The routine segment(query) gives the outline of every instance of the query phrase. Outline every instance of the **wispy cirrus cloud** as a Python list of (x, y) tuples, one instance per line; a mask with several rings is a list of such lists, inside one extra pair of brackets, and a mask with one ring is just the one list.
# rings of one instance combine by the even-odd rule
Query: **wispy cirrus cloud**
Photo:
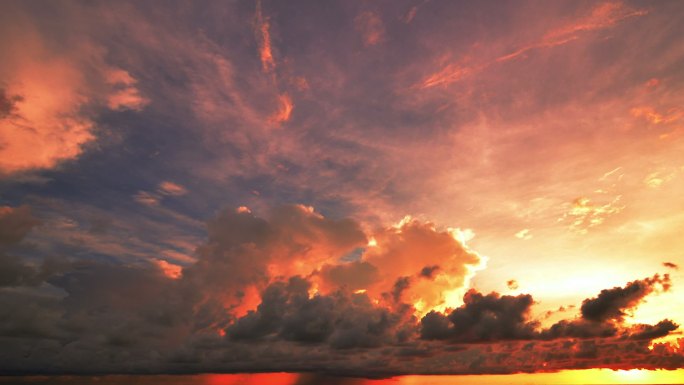
[(486, 60), (473, 64), (466, 64), (452, 63), (447, 65), (442, 69), (428, 76), (418, 83), (419, 87), (423, 89), (439, 86), (446, 86), (478, 73), (496, 64), (506, 62), (520, 57), (533, 50), (560, 46), (581, 38), (583, 34), (608, 29), (629, 18), (647, 15), (647, 11), (630, 7), (621, 2), (606, 2), (595, 6), (586, 14), (566, 23), (561, 26), (548, 31), (536, 41), (518, 48), (512, 52), (499, 56), (492, 60)]
[(270, 25), (268, 19), (263, 17), (261, 1), (256, 1), (255, 24), (256, 33), (259, 49), (259, 54), (263, 71), (267, 73), (272, 73), (276, 68), (275, 60), (273, 56), (270, 32)]

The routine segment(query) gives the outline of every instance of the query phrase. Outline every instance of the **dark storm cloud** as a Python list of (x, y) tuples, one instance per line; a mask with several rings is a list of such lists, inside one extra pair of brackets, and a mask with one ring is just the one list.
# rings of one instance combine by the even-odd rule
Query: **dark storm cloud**
[(663, 337), (676, 330), (680, 327), (680, 326), (669, 320), (663, 320), (654, 325), (635, 325), (630, 329), (628, 338), (638, 340), (651, 340)]
[[(635, 340), (651, 340), (665, 336), (678, 329), (678, 325), (669, 320), (664, 320), (655, 325), (640, 325), (627, 326), (623, 323), (625, 311), (634, 309), (645, 297), (661, 288), (666, 291), (672, 285), (668, 276), (653, 275), (655, 276), (631, 282), (624, 286), (604, 290), (596, 297), (584, 300), (580, 318), (561, 320), (547, 328), (541, 328), (539, 322), (531, 319), (531, 307), (534, 302), (531, 295), (501, 296), (497, 293), (483, 294), (470, 290), (464, 297), (464, 304), (447, 315), (432, 311), (422, 318), (420, 328), (421, 338), (428, 340), (446, 340), (454, 342), (480, 342), (514, 340), (552, 340), (570, 338), (592, 339), (597, 338), (625, 338)], [(602, 316), (596, 316), (598, 309)]]
[(412, 333), (413, 318), (409, 307), (402, 307), (399, 312), (394, 312), (387, 308), (373, 304), (367, 295), (340, 291), (326, 295), (309, 296), (310, 283), (299, 277), (294, 277), (285, 282), (277, 282), (266, 288), (261, 297), (262, 301), (256, 310), (239, 319), (231, 326), (226, 329), (227, 336), (234, 340), (259, 340), (270, 336), (303, 343), (326, 343), (336, 349), (366, 348), (382, 346), (406, 340)]
[(390, 293), (386, 293), (394, 302), (399, 303), (401, 302), (403, 292), (411, 286), (411, 277), (399, 277), (395, 282)]
[(648, 278), (631, 282), (624, 287), (617, 287), (610, 289), (604, 289), (597, 297), (584, 300), (580, 309), (582, 318), (588, 321), (600, 322), (608, 320), (612, 320), (621, 321), (625, 315), (625, 311), (636, 307), (643, 299), (646, 296), (660, 288), (664, 291), (669, 290), (671, 284), (669, 275), (665, 273), (662, 277), (658, 275)]
[[(508, 296), (499, 296), (496, 292), (485, 295), (471, 289), (464, 295), (464, 305), (454, 310), (447, 316), (443, 316), (438, 313), (429, 313), (421, 322), (421, 334), (424, 339), (447, 339), (457, 342), (480, 342), (509, 340), (530, 339), (535, 336), (538, 323), (529, 320), (529, 315), (533, 300), (531, 295)], [(446, 323), (442, 317), (446, 318), (450, 323)]]

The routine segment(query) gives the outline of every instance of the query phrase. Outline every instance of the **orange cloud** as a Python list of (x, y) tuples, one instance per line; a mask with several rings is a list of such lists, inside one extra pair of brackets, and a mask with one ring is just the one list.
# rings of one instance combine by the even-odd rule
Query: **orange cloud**
[(579, 33), (595, 31), (605, 29), (613, 26), (625, 19), (632, 17), (645, 15), (647, 12), (643, 10), (636, 10), (626, 7), (622, 2), (610, 2), (595, 6), (589, 14), (566, 25), (548, 32), (539, 41), (518, 49), (511, 53), (502, 56), (496, 59), (497, 62), (507, 61), (515, 58), (533, 49), (553, 47), (565, 44), (579, 38)]
[(272, 115), (269, 119), (270, 124), (279, 125), (286, 122), (290, 119), (291, 115), (294, 105), (289, 95), (285, 93), (278, 96), (279, 107), (276, 113)]
[(664, 113), (659, 113), (652, 107), (646, 106), (641, 107), (635, 107), (630, 110), (631, 115), (638, 118), (643, 118), (649, 122), (653, 124), (665, 124), (672, 123), (678, 121), (684, 117), (684, 112), (677, 108), (673, 108)]
[(91, 111), (93, 106), (106, 106), (113, 110), (129, 109), (140, 110), (149, 101), (141, 96), (135, 85), (136, 80), (123, 70), (106, 65), (101, 48), (85, 38), (67, 44), (67, 50), (61, 45), (55, 47), (51, 37), (46, 36), (23, 12), (11, 9), (6, 10), (13, 23), (3, 26), (1, 32), (0, 50), (5, 54), (0, 65), (1, 82), (0, 87), (0, 174), (6, 175), (34, 170), (55, 168), (63, 162), (76, 159), (82, 154), (87, 145), (95, 140), (95, 125)]
[(423, 89), (441, 85), (445, 86), (462, 79), (476, 72), (476, 69), (471, 67), (462, 66), (458, 64), (449, 64), (440, 71), (428, 76), (419, 87)]
[(164, 260), (160, 259), (155, 259), (154, 262), (164, 275), (172, 279), (177, 279), (181, 278), (182, 274), (182, 266), (170, 263)]
[(270, 26), (268, 19), (263, 19), (261, 3), (259, 0), (256, 6), (256, 22), (257, 36), (259, 47), (259, 52), (263, 70), (265, 72), (272, 72), (276, 67), (271, 47)]
[(114, 88), (107, 97), (107, 104), (110, 109), (115, 110), (121, 110), (128, 109), (140, 111), (148, 104), (149, 100), (143, 97), (135, 86), (137, 80), (130, 75), (127, 71), (116, 68), (106, 70), (104, 75), (106, 82)]
[(113, 93), (108, 96), (108, 107), (113, 110), (122, 110), (126, 109), (135, 110), (140, 110), (150, 102), (147, 99), (141, 96), (140, 92), (135, 87), (126, 87), (126, 88), (114, 91)]
[(159, 184), (159, 192), (165, 195), (179, 196), (187, 194), (187, 189), (179, 184), (168, 181), (164, 181)]
[[(371, 238), (374, 246), (368, 247), (362, 257), (362, 261), (378, 268), (379, 277), (376, 282), (364, 288), (372, 298), (380, 298), (385, 293), (400, 289), (392, 294), (406, 302), (414, 305), (418, 311), (423, 313), (433, 309), (443, 309), (458, 306), (467, 287), (476, 270), (481, 269), (487, 259), (467, 247), (462, 232), (456, 229), (438, 230), (432, 223), (424, 223), (408, 217), (395, 226), (375, 232)], [(356, 276), (362, 275), (360, 270)]]
[(83, 76), (77, 68), (67, 60), (55, 58), (41, 63), (27, 63), (6, 75), (10, 80), (6, 89), (1, 91), (4, 99), (13, 100), (11, 113), (0, 117), (0, 174), (10, 174), (35, 169), (55, 168), (60, 162), (78, 157), (83, 151), (83, 146), (95, 139), (93, 132), (94, 124), (91, 120), (81, 114), (80, 110), (88, 100), (78, 91), (84, 82)]
[(600, 225), (610, 216), (620, 213), (625, 208), (619, 204), (621, 196), (617, 196), (611, 201), (602, 205), (593, 204), (590, 199), (585, 197), (579, 197), (573, 201), (570, 210), (559, 220), (569, 219), (571, 223), (569, 229), (581, 234), (587, 233), (590, 228)]

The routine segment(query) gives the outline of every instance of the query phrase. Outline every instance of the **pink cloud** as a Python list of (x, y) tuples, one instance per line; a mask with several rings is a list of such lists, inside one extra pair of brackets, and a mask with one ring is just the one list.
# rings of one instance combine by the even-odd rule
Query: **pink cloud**
[(93, 107), (106, 106), (114, 110), (127, 109), (141, 110), (149, 101), (141, 96), (135, 85), (135, 80), (126, 71), (112, 68), (105, 63), (103, 50), (86, 37), (77, 37), (78, 43), (69, 45), (67, 49), (54, 46), (51, 36), (47, 36), (22, 12), (9, 7), (8, 11), (15, 22), (3, 27), (0, 49), (6, 53), (6, 59), (0, 63), (3, 84), (0, 90), (4, 112), (0, 111), (0, 174), (7, 175), (57, 167), (63, 162), (76, 159), (83, 153), (88, 145), (96, 140)]
[(371, 46), (376, 45), (385, 40), (385, 28), (382, 19), (374, 12), (367, 11), (358, 15), (355, 19), (355, 28), (360, 33), (365, 46)]
[(181, 185), (170, 181), (164, 181), (159, 184), (159, 192), (165, 195), (180, 196), (184, 195), (188, 193), (187, 189)]

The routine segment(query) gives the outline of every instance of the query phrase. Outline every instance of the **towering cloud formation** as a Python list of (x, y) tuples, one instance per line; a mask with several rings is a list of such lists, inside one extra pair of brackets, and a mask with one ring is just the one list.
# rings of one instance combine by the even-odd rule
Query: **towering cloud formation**
[[(535, 371), (546, 363), (549, 370), (580, 367), (621, 368), (627, 361), (631, 367), (670, 368), (682, 365), (684, 355), (675, 345), (661, 344), (649, 349), (652, 340), (668, 335), (679, 327), (668, 319), (653, 325), (627, 325), (624, 316), (649, 294), (670, 289), (670, 276), (655, 276), (608, 289), (582, 303), (580, 318), (563, 320), (546, 329), (532, 316), (534, 299), (530, 294), (513, 295), (483, 294), (471, 288), (456, 302), (453, 296), (464, 291), (474, 270), (483, 260), (463, 244), (457, 231), (440, 231), (430, 224), (408, 219), (391, 228), (378, 229), (368, 235), (354, 220), (326, 218), (308, 206), (292, 205), (274, 209), (263, 219), (244, 207), (223, 211), (207, 223), (208, 241), (197, 249), (198, 262), (173, 272), (155, 259), (145, 266), (62, 260), (28, 265), (4, 252), (18, 246), (38, 222), (26, 207), (3, 207), (0, 216), (0, 238), (3, 247), (1, 285), (12, 290), (0, 290), (0, 332), (2, 373), (45, 372), (106, 372), (305, 371), (365, 376), (384, 376), (409, 373), (473, 373)], [(59, 292), (46, 296), (36, 285)]]

